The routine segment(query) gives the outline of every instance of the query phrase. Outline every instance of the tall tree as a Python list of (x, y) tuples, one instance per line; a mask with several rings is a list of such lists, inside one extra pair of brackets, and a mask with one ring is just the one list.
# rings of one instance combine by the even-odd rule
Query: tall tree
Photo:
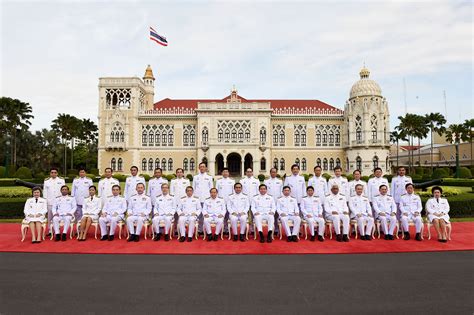
[(392, 143), (396, 143), (397, 148), (396, 161), (396, 166), (398, 169), (399, 165), (399, 142), (402, 141), (407, 141), (407, 138), (404, 132), (402, 131), (394, 130), (394, 131), (390, 133), (390, 140)]
[(464, 124), (451, 124), (447, 130), (446, 135), (446, 140), (451, 143), (455, 144), (456, 154), (456, 178), (459, 178), (459, 145), (462, 141), (466, 141), (468, 138), (468, 130)]
[(470, 164), (471, 166), (474, 165), (473, 152), (473, 147), (474, 129), (474, 118), (472, 118), (468, 120), (465, 120), (464, 125), (468, 133), (467, 137), (470, 143)]
[(59, 135), (64, 147), (64, 175), (67, 176), (67, 142), (72, 140), (73, 136), (75, 133), (75, 128), (77, 128), (77, 118), (74, 117), (68, 114), (58, 114), (58, 117), (52, 121), (52, 125), (51, 126), (54, 131)]
[(419, 132), (420, 116), (415, 114), (408, 113), (404, 116), (399, 116), (398, 118), (400, 121), (399, 125), (395, 127), (399, 132), (403, 132), (409, 139), (409, 144), (410, 148), (409, 153), (409, 170), (411, 174), (413, 170), (414, 155), (413, 154), (414, 138), (418, 136)]
[(417, 120), (415, 135), (417, 137), (418, 141), (418, 166), (421, 167), (421, 140), (426, 138), (430, 130), (426, 124), (426, 119), (424, 116), (416, 115), (416, 122)]
[(433, 134), (436, 133), (440, 136), (446, 131), (444, 124), (446, 124), (446, 120), (444, 116), (442, 114), (438, 113), (425, 114), (426, 124), (430, 131), (430, 136), (431, 140), (430, 142), (431, 146), (430, 151), (430, 161), (431, 169), (433, 172)]

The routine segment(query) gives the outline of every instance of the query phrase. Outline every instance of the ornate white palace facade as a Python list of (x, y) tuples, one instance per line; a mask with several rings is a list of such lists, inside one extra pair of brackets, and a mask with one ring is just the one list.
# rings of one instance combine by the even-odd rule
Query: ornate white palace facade
[(173, 173), (177, 167), (183, 168), (186, 174), (195, 174), (200, 161), (205, 161), (208, 165), (210, 175), (218, 175), (223, 167), (228, 167), (234, 177), (242, 176), (245, 168), (252, 167), (255, 174), (268, 174), (271, 167), (275, 167), (281, 175), (290, 173), (291, 164), (299, 164), (303, 173), (312, 173), (314, 165), (320, 165), (324, 172), (332, 173), (333, 167), (340, 165), (346, 173), (360, 168), (364, 175), (369, 175), (376, 165), (389, 172), (389, 112), (387, 103), (378, 84), (369, 78), (370, 71), (364, 67), (360, 72), (360, 79), (352, 87), (344, 111), (318, 100), (256, 100), (243, 98), (234, 87), (230, 94), (222, 99), (164, 99), (154, 103), (154, 76), (149, 65), (142, 80), (137, 77), (107, 77), (99, 79), (99, 170), (110, 166), (117, 172), (127, 173), (132, 165), (139, 166), (140, 173), (152, 174), (155, 167), (161, 167), (165, 173)]

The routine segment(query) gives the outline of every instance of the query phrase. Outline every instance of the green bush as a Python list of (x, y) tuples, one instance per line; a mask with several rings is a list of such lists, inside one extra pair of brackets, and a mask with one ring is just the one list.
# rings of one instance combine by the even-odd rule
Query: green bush
[(186, 177), (191, 183), (193, 180), (193, 175), (191, 174), (187, 174)]
[(260, 174), (257, 176), (260, 182), (263, 182), (265, 179), (265, 175), (264, 174)]
[(389, 183), (392, 181), (393, 175), (391, 174), (386, 174), (382, 176), (387, 179)]
[(446, 178), (441, 179), (443, 180), (442, 185), (445, 186), (451, 186), (470, 187), (474, 187), (474, 179), (464, 179)]
[(99, 176), (99, 174), (100, 174), (98, 169), (96, 168), (91, 168), (89, 171), (89, 173), (95, 175), (95, 176)]
[[(461, 194), (447, 198), (450, 206), (450, 211), (449, 213), (450, 217), (470, 217), (474, 216), (474, 193), (465, 193)], [(423, 210), (426, 202), (429, 198), (424, 196), (422, 199), (423, 206)]]
[(30, 169), (26, 167), (20, 167), (15, 173), (15, 177), (19, 178), (20, 179), (30, 179), (33, 177)]
[(6, 174), (6, 167), (2, 166), (0, 166), (0, 178), (4, 178)]
[(93, 182), (98, 182), (98, 181), (100, 178), (94, 174), (92, 174), (88, 173), (87, 175), (86, 173), (86, 177), (90, 178)]
[(431, 179), (438, 179), (445, 178), (449, 176), (449, 172), (444, 168), (435, 168), (433, 172), (431, 177), (433, 178)]
[(0, 187), (13, 186), (15, 186), (15, 178), (1, 178), (0, 181)]
[(144, 177), (146, 181), (149, 181), (150, 179), (150, 175), (146, 174), (140, 174), (138, 175)]
[(366, 182), (369, 182), (367, 181), (371, 178), (368, 176), (362, 176), (361, 179)]
[(174, 174), (169, 174), (164, 176), (170, 183), (175, 177), (176, 179), (176, 175)]
[(354, 180), (354, 175), (352, 174), (350, 174), (346, 176), (347, 180), (350, 181)]
[(331, 177), (331, 175), (327, 173), (323, 173), (322, 176), (327, 180), (329, 180)]
[(424, 171), (422, 167), (416, 167), (415, 170), (415, 174), (413, 175), (423, 175), (424, 172), (422, 171)]
[(465, 167), (460, 167), (459, 172), (459, 178), (472, 178), (472, 174), (469, 168)]
[(125, 182), (127, 177), (126, 175), (122, 174), (114, 174), (113, 177), (114, 178), (118, 180), (120, 182)]
[(46, 177), (45, 173), (41, 171), (42, 172), (38, 172), (34, 174), (34, 178), (36, 179), (40, 179), (44, 180)]
[(68, 177), (70, 174), (77, 176), (78, 176), (78, 170), (74, 169), (71, 169), (67, 170)]
[(26, 201), (27, 198), (0, 198), (0, 218), (24, 218), (24, 205)]
[(309, 181), (310, 175), (309, 174), (302, 174), (302, 175), (307, 183), (308, 179)]
[(30, 188), (19, 186), (15, 186), (13, 187), (1, 187), (0, 190), (0, 198), (26, 198), (31, 197), (32, 193)]

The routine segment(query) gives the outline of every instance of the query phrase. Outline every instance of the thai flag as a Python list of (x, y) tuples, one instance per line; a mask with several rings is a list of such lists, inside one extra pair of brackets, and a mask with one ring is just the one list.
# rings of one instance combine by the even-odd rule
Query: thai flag
[(150, 40), (154, 41), (159, 44), (163, 46), (167, 46), (168, 44), (168, 43), (165, 37), (160, 35), (151, 27), (150, 28)]

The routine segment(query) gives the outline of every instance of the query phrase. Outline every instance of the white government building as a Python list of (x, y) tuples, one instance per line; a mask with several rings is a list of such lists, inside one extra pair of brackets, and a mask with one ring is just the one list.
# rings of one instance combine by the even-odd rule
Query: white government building
[(156, 167), (161, 167), (165, 174), (173, 173), (177, 167), (183, 168), (186, 174), (196, 174), (199, 161), (207, 162), (210, 175), (218, 175), (223, 167), (228, 167), (233, 177), (241, 177), (245, 168), (252, 167), (255, 174), (268, 174), (271, 167), (275, 167), (281, 175), (290, 173), (291, 164), (299, 164), (303, 173), (312, 173), (314, 165), (320, 165), (324, 172), (331, 173), (335, 166), (340, 165), (346, 173), (358, 169), (362, 170), (363, 175), (369, 175), (376, 165), (389, 172), (389, 115), (388, 104), (378, 84), (369, 78), (370, 72), (364, 67), (360, 72), (360, 79), (352, 86), (344, 111), (318, 100), (247, 99), (239, 95), (236, 89), (232, 89), (230, 95), (220, 99), (163, 99), (154, 103), (155, 81), (152, 69), (148, 66), (142, 79), (135, 77), (105, 77), (99, 79), (99, 128), (98, 167), (102, 170), (106, 167), (111, 167), (117, 172), (129, 173), (129, 169), (133, 164), (139, 167), (140, 173), (151, 174)]

